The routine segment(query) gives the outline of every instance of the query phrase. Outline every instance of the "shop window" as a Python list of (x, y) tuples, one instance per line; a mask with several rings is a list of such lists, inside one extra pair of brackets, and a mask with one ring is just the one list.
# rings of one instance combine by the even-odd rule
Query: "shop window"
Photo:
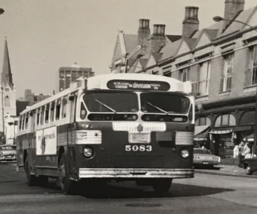
[(225, 114), (220, 116), (216, 119), (215, 123), (215, 127), (230, 126), (234, 126), (236, 125), (236, 121), (234, 116), (231, 114)]
[(255, 123), (255, 111), (247, 111), (249, 112), (245, 112), (241, 117), (240, 120), (239, 124), (240, 122), (240, 125), (244, 125), (253, 124)]

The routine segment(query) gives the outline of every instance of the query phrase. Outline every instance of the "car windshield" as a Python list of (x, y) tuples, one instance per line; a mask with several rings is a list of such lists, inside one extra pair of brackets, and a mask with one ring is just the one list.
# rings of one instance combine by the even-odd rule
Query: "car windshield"
[(0, 146), (0, 150), (16, 150), (16, 147), (14, 146)]
[(107, 113), (126, 112), (136, 112), (139, 110), (138, 105), (138, 99), (137, 94), (129, 92), (128, 93), (110, 92), (102, 92), (100, 93), (89, 93), (84, 95), (83, 99), (87, 107), (90, 112), (99, 112), (104, 113), (109, 112)]
[(169, 93), (158, 93), (152, 92), (150, 93), (143, 93), (140, 95), (141, 103), (141, 110), (146, 113), (151, 113), (176, 114), (184, 114), (188, 112), (190, 105), (190, 100), (186, 97)]
[(194, 149), (194, 154), (211, 154), (209, 155), (213, 154), (208, 150), (201, 149), (203, 150), (198, 149)]

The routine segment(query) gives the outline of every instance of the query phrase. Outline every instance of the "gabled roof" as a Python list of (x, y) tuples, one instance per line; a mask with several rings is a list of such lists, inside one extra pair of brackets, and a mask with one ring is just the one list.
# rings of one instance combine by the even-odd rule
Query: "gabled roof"
[(220, 32), (217, 38), (223, 37), (228, 35), (239, 31), (245, 28), (246, 26), (244, 23), (248, 23), (252, 16), (256, 11), (257, 10), (257, 6), (254, 7), (249, 9), (241, 12), (236, 18), (237, 21), (244, 22), (241, 23), (233, 21), (228, 25), (224, 32)]
[(182, 36), (180, 35), (166, 35), (167, 38), (172, 42), (174, 42), (182, 38)]
[(182, 39), (186, 42), (190, 49), (191, 50), (194, 48), (197, 40), (196, 38), (184, 38)]
[(162, 49), (160, 53), (162, 54), (160, 61), (164, 60), (168, 58), (170, 58), (174, 56), (175, 56), (178, 51), (179, 47), (181, 46), (182, 40), (181, 38), (180, 40), (178, 40), (173, 43), (169, 43)]
[(126, 53), (130, 53), (132, 51), (136, 48), (138, 44), (137, 43), (137, 39), (138, 39), (137, 35), (133, 34), (124, 34), (124, 39), (126, 51)]

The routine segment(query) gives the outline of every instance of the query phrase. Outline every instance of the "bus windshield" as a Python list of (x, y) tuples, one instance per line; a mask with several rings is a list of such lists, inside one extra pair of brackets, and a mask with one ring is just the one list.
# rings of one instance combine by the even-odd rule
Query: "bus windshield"
[(138, 105), (138, 101), (137, 94), (129, 92), (128, 93), (112, 92), (103, 92), (99, 93), (95, 92), (96, 93), (91, 93), (85, 94), (83, 98), (85, 103), (87, 107), (90, 112), (99, 112), (104, 113), (109, 112), (107, 113), (126, 112), (136, 112), (139, 110)]
[(169, 115), (170, 114), (184, 114), (188, 112), (189, 110), (190, 104), (190, 100), (186, 97), (183, 96), (165, 93), (158, 93), (153, 92), (149, 93), (143, 93), (140, 95), (141, 105), (141, 110), (145, 113), (161, 113)]

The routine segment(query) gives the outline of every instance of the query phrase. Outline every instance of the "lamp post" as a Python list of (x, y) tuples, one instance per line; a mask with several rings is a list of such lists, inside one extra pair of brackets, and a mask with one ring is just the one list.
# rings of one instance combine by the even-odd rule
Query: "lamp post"
[[(256, 99), (255, 104), (255, 114), (254, 131), (254, 143), (252, 153), (255, 154), (256, 154), (257, 137), (257, 89), (256, 92), (256, 96), (255, 94)], [(213, 16), (213, 20), (216, 22), (225, 21), (231, 21), (243, 24), (243, 25), (247, 26), (251, 29), (257, 32), (257, 28), (250, 25), (244, 22), (237, 20), (232, 20), (224, 19), (224, 18), (219, 16), (215, 16), (214, 18)]]

